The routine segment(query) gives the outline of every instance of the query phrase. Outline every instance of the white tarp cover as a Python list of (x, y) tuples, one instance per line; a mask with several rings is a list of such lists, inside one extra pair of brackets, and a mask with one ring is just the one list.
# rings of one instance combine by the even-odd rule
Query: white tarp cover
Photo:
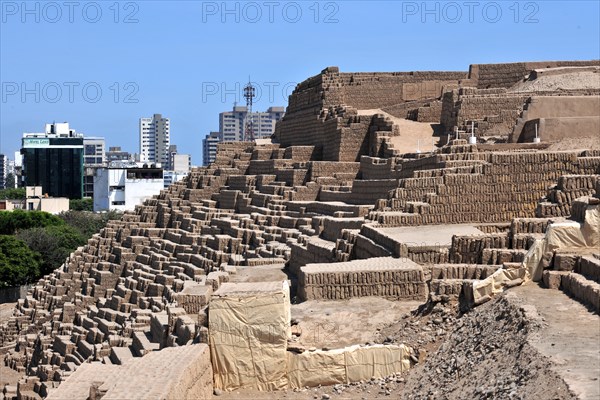
[(491, 297), (495, 294), (502, 292), (507, 283), (519, 278), (525, 282), (530, 280), (539, 281), (542, 276), (543, 268), (540, 262), (545, 253), (563, 249), (576, 251), (595, 250), (600, 249), (600, 207), (596, 205), (588, 205), (586, 210), (584, 223), (568, 220), (551, 224), (547, 228), (544, 239), (536, 240), (529, 250), (520, 268), (508, 269), (500, 269), (490, 276), (483, 280), (473, 282), (473, 299), (475, 304), (481, 303), (486, 296)]
[(209, 306), (209, 340), (214, 376), (214, 388), (225, 389), (252, 388), (259, 390), (275, 390), (287, 388), (286, 351), (290, 328), (290, 303), (288, 282), (283, 282), (237, 283), (224, 283), (219, 290), (215, 292)]
[(409, 358), (412, 350), (405, 345), (377, 345), (365, 347), (357, 345), (340, 349), (324, 351), (320, 350), (298, 354), (289, 352), (287, 358), (289, 388), (301, 388), (307, 386), (329, 385), (334, 384), (356, 382), (363, 380), (369, 380), (373, 377), (380, 378), (408, 370), (410, 366)]

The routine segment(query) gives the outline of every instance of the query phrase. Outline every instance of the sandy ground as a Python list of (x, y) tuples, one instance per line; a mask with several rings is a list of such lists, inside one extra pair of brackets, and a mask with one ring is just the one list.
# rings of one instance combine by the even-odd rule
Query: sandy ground
[(285, 264), (271, 264), (273, 265), (268, 265), (248, 267), (242, 266), (236, 267), (236, 273), (230, 275), (230, 282), (265, 282), (287, 280), (288, 277), (283, 270)]
[(366, 297), (340, 301), (309, 301), (291, 306), (292, 319), (297, 319), (301, 334), (298, 342), (308, 348), (312, 347), (333, 349), (358, 344), (363, 344), (374, 341), (382, 328), (392, 322), (402, 318), (402, 316), (417, 308), (422, 303), (414, 301), (398, 302), (375, 297)]
[(394, 148), (402, 153), (414, 153), (419, 149), (423, 152), (431, 151), (437, 144), (440, 139), (439, 137), (434, 137), (435, 124), (418, 122), (396, 117), (379, 109), (371, 109), (367, 110), (358, 110), (358, 115), (364, 115), (383, 114), (391, 119), (399, 128), (400, 136), (392, 137), (391, 142)]
[(430, 225), (403, 227), (381, 228), (375, 228), (398, 242), (408, 244), (409, 246), (451, 246), (453, 235), (476, 235), (484, 233), (472, 225), (459, 224), (455, 225)]
[(537, 79), (518, 83), (508, 90), (511, 92), (547, 91), (586, 89), (600, 89), (600, 72), (584, 71), (580, 72), (574, 72), (557, 75), (542, 76)]
[(595, 136), (597, 137), (586, 138), (568, 139), (564, 139), (559, 142), (551, 144), (547, 149), (549, 151), (580, 150), (600, 149), (600, 135)]

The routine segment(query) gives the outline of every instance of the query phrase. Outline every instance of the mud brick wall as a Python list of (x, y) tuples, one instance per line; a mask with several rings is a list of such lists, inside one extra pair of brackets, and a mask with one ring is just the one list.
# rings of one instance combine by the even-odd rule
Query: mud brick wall
[(338, 67), (331, 67), (324, 70), (318, 75), (310, 78), (299, 84), (290, 96), (286, 114), (276, 127), (275, 136), (283, 146), (304, 145), (314, 145), (323, 149), (323, 160), (350, 161), (357, 161), (364, 144), (369, 121), (352, 121), (336, 121), (331, 114), (336, 114), (329, 109), (343, 105), (355, 109), (376, 109), (394, 106), (409, 101), (439, 98), (445, 86), (466, 78), (466, 72), (409, 72), (387, 73), (339, 73)]
[(299, 273), (302, 266), (313, 263), (328, 263), (336, 261), (334, 251), (336, 243), (323, 240), (319, 238), (314, 237), (309, 240), (302, 241), (302, 240), (297, 243), (290, 243), (291, 250), (291, 254), (288, 267), (289, 267), (290, 272), (297, 276)]
[(308, 173), (308, 169), (303, 169), (285, 168), (281, 169), (277, 168), (275, 171), (276, 178), (278, 182), (284, 182), (288, 186), (301, 186), (306, 182), (306, 178)]
[(407, 247), (406, 253), (406, 257), (411, 260), (417, 263), (422, 264), (440, 264), (449, 262), (449, 249), (445, 247), (435, 246), (416, 246), (412, 247)]
[(318, 160), (321, 156), (318, 152), (315, 146), (292, 146), (285, 148), (283, 158), (292, 160), (295, 162), (307, 162), (313, 160)]
[(382, 179), (380, 180), (354, 180), (352, 187), (351, 196), (347, 199), (350, 204), (361, 204), (374, 205), (378, 199), (387, 198), (389, 191), (390, 191), (398, 187), (398, 179)]
[[(455, 83), (466, 78), (465, 72), (425, 72), (371, 73), (341, 73), (338, 78), (332, 81), (341, 89), (343, 102), (333, 104), (346, 104), (359, 109), (372, 109), (399, 104), (406, 101), (439, 98), (445, 85)], [(331, 85), (324, 101), (336, 101), (341, 97), (337, 94), (330, 96), (336, 86)]]
[[(434, 224), (478, 222), (493, 223), (509, 221), (517, 217), (534, 217), (538, 201), (546, 194), (547, 188), (554, 184), (560, 176), (567, 174), (587, 175), (596, 174), (600, 165), (600, 157), (585, 157), (585, 153), (573, 152), (497, 152), (493, 153), (479, 153), (478, 157), (486, 160), (478, 173), (465, 174), (461, 173), (446, 173), (439, 177), (429, 177), (400, 179), (399, 184), (400, 188), (390, 193), (394, 198), (385, 202), (394, 212), (383, 212), (375, 211), (371, 214), (372, 219), (384, 225), (397, 225)], [(472, 158), (467, 152), (448, 155), (454, 158), (461, 157)], [(414, 198), (423, 194), (423, 198)]]
[(370, 116), (360, 117), (334, 117), (300, 111), (297, 115), (290, 116), (285, 122), (278, 123), (276, 130), (282, 132), (277, 136), (282, 146), (302, 146), (315, 145), (317, 154), (322, 154), (322, 161), (358, 161), (360, 154), (364, 154), (367, 150), (368, 142), (366, 137), (371, 118)]
[(395, 164), (393, 159), (371, 157), (367, 156), (362, 156), (360, 162), (360, 168), (362, 175), (362, 179), (366, 180), (381, 179), (389, 179), (392, 174), (392, 170)]
[(522, 262), (525, 258), (527, 251), (526, 249), (503, 249), (490, 248), (486, 249), (483, 249), (481, 253), (481, 264), (500, 265), (506, 263), (518, 263)]
[[(381, 110), (396, 117), (401, 118), (413, 119), (416, 114), (417, 110), (421, 107), (425, 107), (429, 105), (432, 101), (431, 99), (424, 99), (420, 100), (408, 101), (390, 106), (382, 107)], [(449, 86), (453, 85), (445, 85), (445, 87)], [(443, 89), (444, 92), (447, 89)], [(439, 120), (439, 114), (438, 116), (438, 122)]]
[(447, 264), (442, 264), (434, 265), (428, 269), (429, 279), (484, 279), (494, 273), (497, 269), (502, 267), (499, 265), (465, 264), (465, 263)]
[(339, 174), (353, 174), (353, 179), (357, 177), (361, 166), (359, 162), (342, 162), (320, 161), (313, 161), (308, 165), (310, 166), (309, 171), (310, 178), (309, 179), (313, 181), (320, 177), (335, 177)]
[(454, 263), (465, 263), (482, 264), (482, 253), (484, 249), (494, 248), (495, 249), (508, 249), (510, 246), (510, 239), (508, 234), (504, 234), (471, 235), (463, 236), (454, 235), (452, 238), (452, 244), (450, 252), (450, 260)]
[(557, 185), (549, 190), (546, 197), (547, 201), (538, 203), (536, 213), (536, 217), (547, 217), (570, 216), (572, 213), (572, 206), (575, 200), (581, 197), (595, 195), (596, 182), (600, 179), (600, 175), (595, 174), (593, 175), (567, 175), (559, 177)]
[(509, 135), (512, 130), (529, 95), (510, 94), (501, 89), (481, 90), (470, 88), (462, 88), (445, 93), (442, 100), (441, 123), (449, 134), (457, 125), (459, 129), (470, 132), (471, 128), (469, 121), (476, 121), (475, 136), (481, 136), (485, 134), (494, 134)]
[(494, 64), (472, 64), (469, 69), (469, 79), (476, 82), (478, 88), (507, 88), (512, 86), (522, 80), (534, 69), (574, 66), (585, 66), (600, 65), (599, 60), (591, 60), (587, 61), (551, 61), (529, 62), (514, 63)]
[(339, 161), (359, 161), (361, 156), (369, 152), (369, 128), (371, 124), (371, 117), (367, 116), (357, 116), (349, 119), (345, 125), (341, 126), (341, 130), (336, 128), (336, 134), (331, 133), (329, 136), (333, 139), (333, 146), (324, 147), (324, 159)]
[(310, 264), (300, 268), (298, 294), (302, 300), (341, 300), (355, 297), (378, 296), (392, 299), (423, 300), (427, 297), (428, 290), (423, 271), (421, 267), (411, 261), (387, 257), (364, 260), (357, 260), (332, 264)]
[(442, 109), (442, 100), (437, 100), (428, 103), (416, 109), (408, 115), (408, 119), (410, 119), (419, 122), (423, 122), (438, 123), (441, 121)]
[(582, 302), (589, 305), (595, 312), (600, 312), (600, 285), (596, 282), (587, 279), (581, 275), (569, 273), (561, 277), (561, 284), (560, 282), (561, 289), (578, 299)]
[(346, 229), (350, 229), (359, 230), (364, 223), (365, 222), (364, 218), (359, 217), (353, 218), (343, 218), (327, 217), (323, 217), (321, 221), (323, 225), (322, 237), (327, 240), (334, 242), (338, 239), (342, 237), (342, 230)]
[(589, 279), (593, 280), (600, 283), (600, 260), (600, 256), (582, 256), (578, 261), (575, 268), (575, 272), (583, 275)]
[(547, 226), (555, 221), (547, 218), (516, 218), (512, 220), (510, 230), (510, 235), (515, 235), (525, 233), (531, 233), (542, 234), (546, 232)]

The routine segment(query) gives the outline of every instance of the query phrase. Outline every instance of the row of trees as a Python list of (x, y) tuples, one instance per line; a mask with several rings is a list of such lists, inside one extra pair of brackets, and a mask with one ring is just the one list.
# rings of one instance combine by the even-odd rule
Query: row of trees
[(30, 283), (60, 267), (69, 254), (78, 247), (84, 245), (90, 237), (104, 227), (109, 220), (119, 218), (120, 214), (115, 212), (99, 214), (83, 211), (69, 211), (56, 216), (44, 212), (15, 210), (10, 212), (4, 211), (0, 213), (0, 287), (15, 286)]

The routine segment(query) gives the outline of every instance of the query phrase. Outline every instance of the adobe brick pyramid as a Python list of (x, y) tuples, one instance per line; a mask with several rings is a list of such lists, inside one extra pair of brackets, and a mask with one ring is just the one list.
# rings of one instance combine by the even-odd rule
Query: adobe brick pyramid
[[(18, 386), (20, 395), (46, 396), (89, 360), (109, 365), (128, 365), (133, 359), (164, 348), (190, 346), (208, 341), (208, 308), (213, 292), (232, 278), (238, 267), (285, 264), (298, 300), (336, 300), (375, 295), (395, 300), (447, 301), (469, 296), (465, 287), (524, 260), (527, 251), (551, 223), (570, 216), (584, 204), (596, 204), (593, 195), (600, 192), (600, 149), (551, 150), (552, 143), (508, 143), (515, 126), (524, 126), (523, 113), (533, 93), (517, 101), (507, 90), (539, 68), (589, 68), (599, 61), (473, 65), (468, 72), (342, 73), (333, 66), (299, 84), (290, 98), (288, 110), (271, 144), (220, 143), (215, 164), (193, 170), (185, 180), (178, 182), (103, 229), (67, 259), (62, 267), (39, 281), (15, 309), (14, 316), (0, 327), (0, 345), (10, 348), (4, 363), (27, 376)], [(582, 293), (581, 301), (596, 306), (600, 260), (592, 254), (573, 263), (571, 293)], [(397, 118), (440, 127), (442, 134), (432, 128), (433, 149), (405, 153), (396, 148), (405, 139)], [(503, 138), (493, 144), (479, 136), (476, 143), (447, 135), (466, 128), (476, 119), (484, 132), (493, 124)], [(477, 96), (481, 113), (456, 121), (470, 102), (457, 102), (452, 96)], [(563, 101), (598, 98), (600, 90), (573, 90), (560, 94)], [(441, 236), (428, 239), (427, 227), (433, 227)], [(207, 362), (205, 349), (196, 355)], [(584, 139), (587, 132), (574, 132)], [(559, 97), (551, 90), (544, 95)]]

